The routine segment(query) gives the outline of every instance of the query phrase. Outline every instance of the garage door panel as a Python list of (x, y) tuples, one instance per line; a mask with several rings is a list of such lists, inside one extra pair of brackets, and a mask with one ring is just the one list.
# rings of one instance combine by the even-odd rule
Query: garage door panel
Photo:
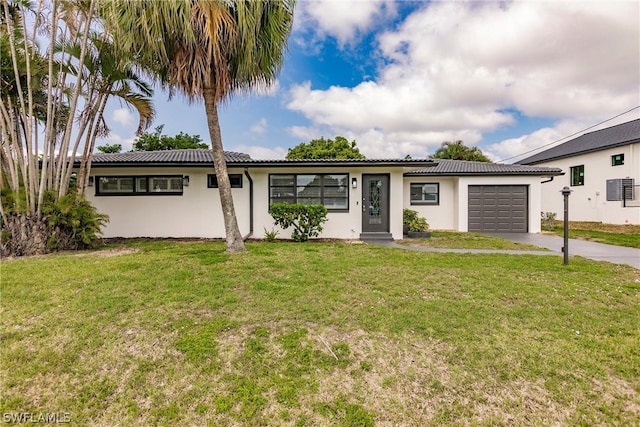
[(528, 186), (489, 185), (491, 186), (468, 186), (468, 231), (493, 232), (528, 232)]

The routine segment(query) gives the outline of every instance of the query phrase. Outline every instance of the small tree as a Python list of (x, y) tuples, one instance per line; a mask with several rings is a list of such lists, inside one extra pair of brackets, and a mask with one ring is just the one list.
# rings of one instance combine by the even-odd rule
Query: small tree
[(308, 143), (302, 143), (288, 150), (286, 157), (289, 160), (312, 159), (363, 159), (366, 157), (360, 153), (355, 140), (350, 142), (345, 138), (341, 136), (336, 136), (335, 140), (322, 138), (313, 140)]
[(122, 149), (122, 145), (120, 144), (107, 144), (103, 146), (98, 146), (97, 149), (100, 153), (110, 154), (111, 153), (120, 153)]
[(143, 132), (134, 142), (132, 151), (157, 151), (183, 149), (205, 149), (210, 147), (204, 143), (199, 135), (191, 135), (181, 132), (177, 135), (173, 137), (162, 135), (162, 131), (165, 125), (160, 125), (155, 128), (154, 133), (148, 132)]
[(325, 206), (321, 205), (287, 204), (289, 203), (275, 203), (271, 205), (270, 215), (274, 218), (275, 224), (285, 229), (293, 226), (294, 228), (292, 235), (293, 240), (299, 242), (306, 241), (311, 237), (317, 237), (323, 230), (322, 224), (327, 221), (327, 216), (328, 212)]

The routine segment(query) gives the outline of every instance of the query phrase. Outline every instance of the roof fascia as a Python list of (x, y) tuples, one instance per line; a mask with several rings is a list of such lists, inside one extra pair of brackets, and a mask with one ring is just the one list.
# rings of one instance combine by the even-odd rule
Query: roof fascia
[(558, 176), (565, 175), (565, 172), (560, 171), (558, 172), (499, 172), (477, 173), (415, 173), (409, 172), (402, 175), (405, 177), (440, 177), (463, 176), (532, 176), (538, 176), (542, 177), (553, 176)]
[(631, 145), (635, 143), (640, 143), (640, 139), (636, 139), (634, 140), (621, 142), (601, 147), (590, 149), (584, 150), (570, 154), (565, 155), (561, 155), (547, 158), (543, 160), (539, 160), (532, 162), (527, 162), (526, 163), (527, 159), (515, 163), (522, 165), (532, 165), (558, 160), (574, 157), (585, 154), (588, 154), (613, 148), (617, 148), (622, 146)]

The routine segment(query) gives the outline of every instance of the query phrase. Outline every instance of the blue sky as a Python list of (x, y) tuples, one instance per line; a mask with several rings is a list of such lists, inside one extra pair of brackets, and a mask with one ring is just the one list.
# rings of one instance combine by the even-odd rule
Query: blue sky
[[(479, 147), (495, 161), (507, 159), (562, 138), (627, 111), (632, 110), (600, 126), (605, 127), (640, 117), (640, 60), (640, 1), (526, 1), (510, 2), (318, 0), (299, 0), (287, 55), (276, 85), (267, 93), (234, 97), (221, 108), (220, 115), (224, 149), (246, 152), (257, 158), (283, 158), (288, 148), (318, 137), (332, 138), (339, 134), (355, 141), (368, 158), (426, 157), (437, 149), (443, 141), (460, 140)], [(188, 105), (180, 96), (168, 102), (166, 93), (158, 91), (155, 97), (157, 117), (153, 126), (164, 124), (164, 133), (171, 136), (181, 132), (200, 135), (205, 142), (209, 142), (203, 104)], [(115, 103), (109, 106), (108, 115), (112, 135), (98, 143), (121, 143), (127, 151), (135, 138), (138, 117), (124, 106)]]

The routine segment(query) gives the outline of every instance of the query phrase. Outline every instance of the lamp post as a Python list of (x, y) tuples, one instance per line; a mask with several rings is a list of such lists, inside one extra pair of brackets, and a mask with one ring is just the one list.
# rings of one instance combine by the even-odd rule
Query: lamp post
[(572, 191), (567, 185), (561, 190), (564, 200), (564, 245), (562, 249), (564, 257), (563, 265), (568, 265), (569, 261), (569, 250), (568, 246), (569, 242), (568, 233), (568, 224), (569, 220), (568, 211), (568, 202), (569, 196)]

